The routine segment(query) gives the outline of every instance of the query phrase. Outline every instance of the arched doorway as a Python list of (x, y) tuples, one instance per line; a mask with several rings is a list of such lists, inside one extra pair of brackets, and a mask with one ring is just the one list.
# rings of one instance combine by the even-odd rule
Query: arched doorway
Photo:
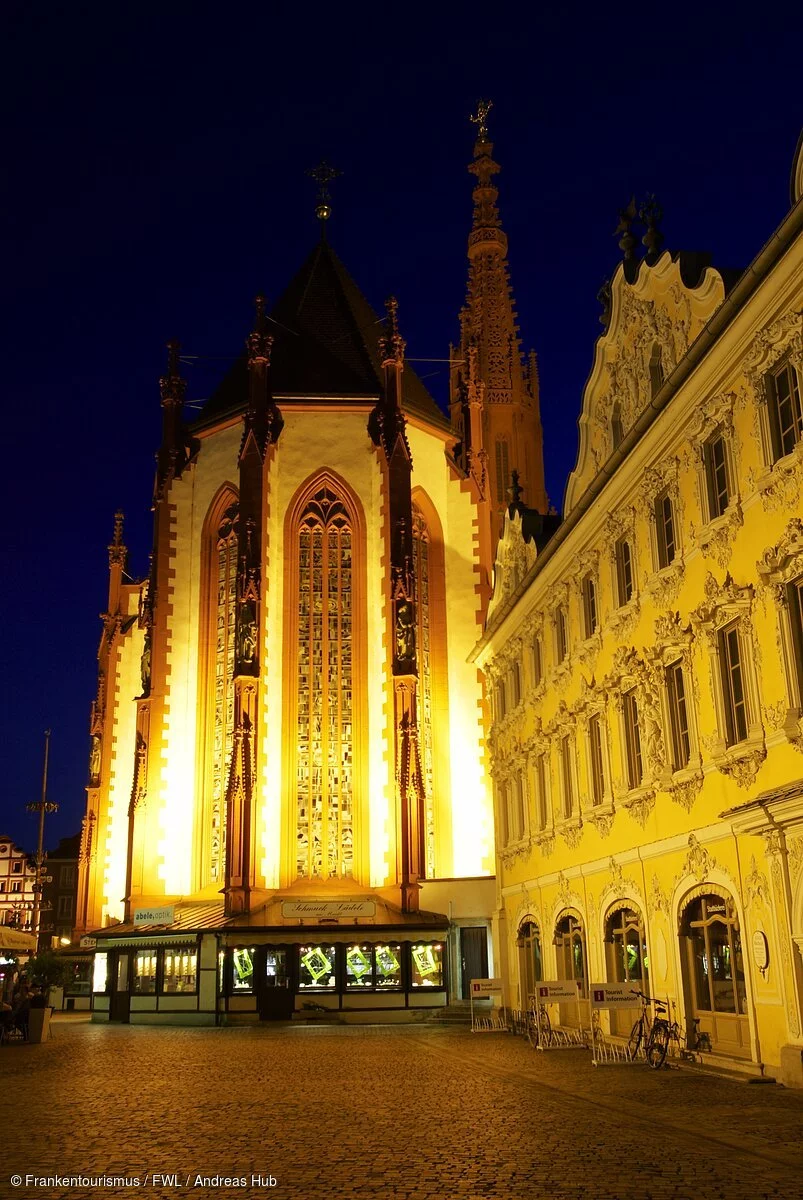
[(529, 1006), (529, 997), (535, 992), (535, 983), (543, 979), (543, 962), (540, 931), (536, 922), (528, 919), (521, 924), (518, 931), (517, 944), (519, 955), (520, 1007), (525, 1008)]
[[(554, 943), (556, 950), (557, 974), (558, 979), (579, 981), (581, 985), (579, 991), (581, 1001), (580, 1008), (580, 1019), (585, 1024), (588, 1016), (587, 1011), (588, 982), (586, 936), (584, 923), (579, 913), (575, 910), (569, 910), (560, 916), (556, 924)], [(570, 1002), (560, 1004), (560, 1024), (576, 1027), (578, 1023), (578, 1005)]]
[[(605, 922), (605, 952), (607, 977), (610, 982), (629, 983), (633, 989), (649, 995), (648, 964), (645, 927), (641, 911), (628, 899), (618, 902), (609, 909)], [(638, 1015), (638, 1000), (632, 1009), (611, 1010), (611, 1033), (626, 1037)]]
[(693, 1034), (693, 1020), (699, 1020), (699, 1031), (709, 1033), (714, 1051), (750, 1058), (750, 1044), (745, 975), (738, 915), (733, 899), (725, 889), (704, 885), (688, 895), (680, 908), (680, 935), (688, 1034)]

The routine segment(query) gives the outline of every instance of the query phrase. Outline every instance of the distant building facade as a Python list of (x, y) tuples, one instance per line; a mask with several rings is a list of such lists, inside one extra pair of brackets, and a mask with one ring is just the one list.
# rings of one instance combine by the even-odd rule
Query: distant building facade
[[(803, 154), (798, 148), (789, 214), (746, 272), (733, 281), (695, 256), (662, 252), (654, 207), (642, 211), (646, 257), (637, 257), (633, 210), (622, 215), (622, 262), (605, 297), (605, 324), (583, 400), (577, 464), (568, 481), (562, 525), (550, 539), (516, 495), (507, 509), (485, 635), (475, 653), (495, 702), (489, 745), (497, 829), (497, 954), (510, 1005), (525, 1007), (538, 979), (579, 979), (586, 1025), (590, 983), (623, 980), (654, 996), (670, 998), (688, 1032), (697, 1020), (718, 1056), (767, 1065), (787, 1082), (803, 1085), (803, 426)], [(606, 1030), (625, 1035), (638, 1012), (625, 1010), (602, 1017)], [(575, 1006), (565, 1007), (561, 1021), (576, 1022)]]
[(78, 863), (80, 847), (80, 834), (61, 839), (56, 847), (47, 854), (43, 871), (45, 878), (42, 891), (43, 909), (40, 924), (40, 947), (57, 947), (65, 941), (71, 941), (76, 918), (76, 907), (78, 880)]
[(534, 507), (544, 502), (535, 364), (522, 366), (493, 186), (492, 148), (483, 129), (474, 152), (475, 212), (461, 350), (452, 359), (454, 425), (439, 409), (406, 361), (401, 324), (393, 301), (382, 324), (323, 237), (270, 314), (260, 300), (246, 350), (191, 426), (181, 419), (185, 387), (176, 346), (161, 384), (163, 429), (154, 500), (154, 548), (149, 579), (129, 583), (121, 516), (109, 550), (110, 588), (99, 655), (99, 687), (92, 713), (88, 797), (79, 868), (77, 932), (96, 936), (94, 1009), (97, 1019), (214, 1021), (291, 1015), (317, 1005), (353, 1020), (370, 1013), (396, 1020), (466, 995), (468, 978), (487, 975), (494, 896), (493, 810), (484, 767), (483, 685), (468, 657), (481, 632), (488, 600), (503, 478), (512, 459), (527, 461)]
[(10, 837), (0, 836), (0, 925), (22, 931), (31, 931), (35, 893), (35, 868), (29, 854), (14, 843)]

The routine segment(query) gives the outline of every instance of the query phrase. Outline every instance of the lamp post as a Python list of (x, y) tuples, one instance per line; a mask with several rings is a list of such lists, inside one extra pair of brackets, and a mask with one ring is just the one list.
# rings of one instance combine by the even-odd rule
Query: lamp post
[(35, 867), (34, 898), (32, 922), (32, 932), (37, 940), (37, 952), (40, 921), (42, 888), (44, 881), (44, 830), (45, 814), (56, 812), (59, 804), (47, 801), (47, 784), (49, 749), (51, 730), (47, 729), (45, 733), (45, 745), (41, 797), (39, 801), (26, 806), (28, 811), (39, 813), (39, 824), (37, 850), (35, 858)]

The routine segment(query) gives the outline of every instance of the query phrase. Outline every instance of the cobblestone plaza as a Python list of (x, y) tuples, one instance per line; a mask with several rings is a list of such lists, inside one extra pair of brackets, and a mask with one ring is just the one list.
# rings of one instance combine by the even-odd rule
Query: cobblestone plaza
[[(52, 1200), (133, 1196), (150, 1197), (266, 1195), (303, 1200), (514, 1200), (799, 1200), (803, 1157), (803, 1095), (774, 1085), (715, 1075), (693, 1068), (652, 1071), (642, 1064), (593, 1068), (588, 1052), (577, 1049), (536, 1054), (523, 1039), (504, 1034), (476, 1035), (431, 1027), (233, 1027), (216, 1030), (94, 1025), (81, 1021), (56, 1021), (52, 1040), (40, 1047), (11, 1043), (0, 1050), (4, 1155), (0, 1172), (0, 1196)], [(122, 1187), (25, 1183), (25, 1177), (123, 1176), (132, 1181)], [(199, 1182), (199, 1177), (247, 1180), (243, 1186)], [(155, 1181), (153, 1176), (176, 1176), (175, 1182)]]

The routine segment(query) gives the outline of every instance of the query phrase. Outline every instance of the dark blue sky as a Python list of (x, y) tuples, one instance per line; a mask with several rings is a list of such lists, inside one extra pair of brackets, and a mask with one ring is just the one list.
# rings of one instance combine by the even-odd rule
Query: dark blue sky
[[(188, 399), (202, 401), (249, 331), (255, 291), (275, 299), (317, 238), (308, 168), (324, 156), (345, 172), (335, 187), (331, 241), (374, 306), (395, 292), (411, 357), (444, 357), (456, 331), (466, 278), (465, 244), (470, 222), (472, 128), (466, 119), (480, 94), (495, 100), (490, 125), (501, 172), (500, 199), (524, 344), (539, 350), (548, 490), (558, 505), (575, 454), (575, 424), (599, 326), (596, 290), (616, 265), (615, 216), (633, 192), (658, 194), (668, 249), (709, 249), (720, 266), (745, 267), (788, 209), (788, 171), (803, 118), (800, 82), (801, 8), (777, 4), (741, 15), (736, 6), (557, 8), (545, 15), (515, 6), (413, 6), (301, 5), (277, 18), (278, 5), (179, 3), (10, 3), (3, 10), (2, 142), (6, 170), (2, 222), (5, 454), (4, 683), (0, 830), (32, 846), (36, 823), (23, 806), (39, 794), (43, 729), (53, 728), (49, 795), (62, 809), (49, 823), (48, 843), (78, 829), (84, 801), (88, 709), (95, 690), (97, 642), (106, 595), (106, 553), (115, 507), (124, 508), (134, 573), (147, 570), (153, 457), (159, 437), (159, 380), (167, 338), (178, 336), (186, 353), (212, 356), (189, 372)], [(444, 402), (446, 374), (426, 380)]]

